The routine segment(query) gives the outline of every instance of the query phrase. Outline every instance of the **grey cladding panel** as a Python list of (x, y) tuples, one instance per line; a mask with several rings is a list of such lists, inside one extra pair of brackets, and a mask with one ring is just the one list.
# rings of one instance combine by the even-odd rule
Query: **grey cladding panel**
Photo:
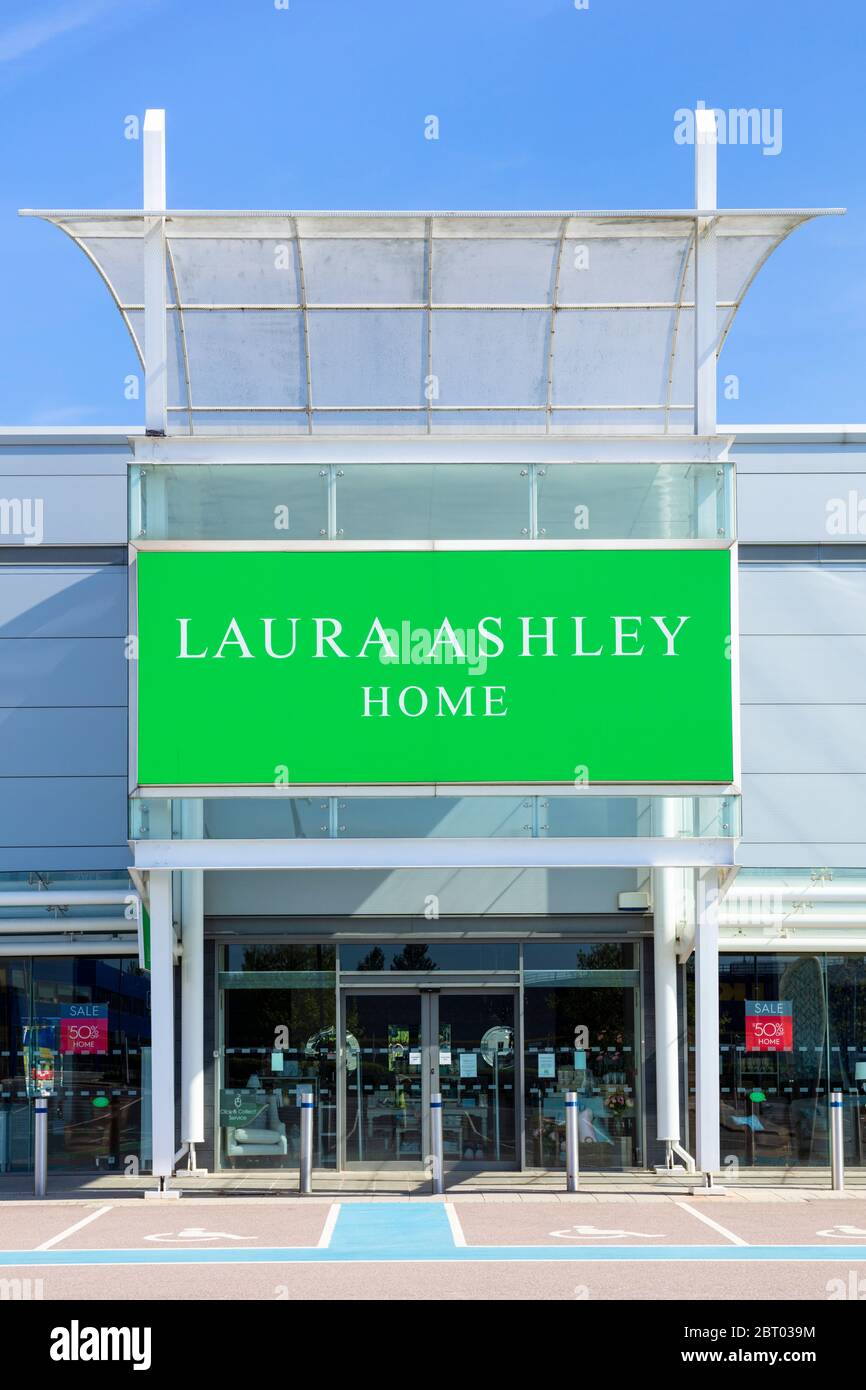
[(127, 775), (127, 711), (122, 708), (93, 708), (59, 707), (32, 709), (0, 709), (0, 777), (18, 776), (51, 777)]
[(866, 699), (866, 635), (854, 637), (745, 636), (741, 640), (741, 696), (743, 704), (757, 703), (770, 704), (862, 704)]
[(127, 571), (115, 566), (99, 566), (88, 568), (75, 566), (1, 565), (0, 570), (0, 637), (91, 637), (124, 636), (128, 627), (127, 604)]
[[(743, 833), (746, 841), (781, 844), (820, 842), (857, 845), (866, 841), (866, 774), (839, 775), (798, 773), (789, 775), (756, 774), (743, 776)], [(771, 866), (776, 862), (771, 858), (767, 863)]]
[(771, 475), (745, 474), (738, 477), (737, 492), (737, 515), (738, 537), (743, 544), (776, 543), (804, 543), (862, 541), (866, 538), (866, 515), (863, 520), (863, 531), (847, 530), (841, 533), (832, 526), (831, 519), (841, 507), (847, 513), (848, 499), (851, 492), (866, 502), (866, 472), (856, 473)]
[(53, 706), (125, 706), (127, 701), (127, 662), (124, 655), (124, 640), (118, 637), (102, 639), (47, 638), (43, 639), (0, 639), (0, 707)]
[(866, 565), (818, 565), (807, 567), (760, 565), (742, 566), (739, 573), (740, 625), (742, 634), (778, 635), (791, 634), (830, 635), (866, 634)]
[(91, 778), (11, 778), (0, 780), (0, 844), (6, 849), (18, 847), (126, 846), (126, 826), (127, 785), (124, 777)]
[[(80, 544), (124, 544), (128, 536), (127, 505), (127, 482), (124, 476), (7, 475), (0, 479), (0, 499), (7, 503), (0, 516), (14, 518), (16, 502), (25, 503), (24, 515), (29, 517), (31, 528), (41, 515), (41, 522), (36, 532), (37, 542), (49, 545)], [(0, 543), (8, 545), (25, 544), (25, 537), (17, 532), (13, 521), (0, 519)]]

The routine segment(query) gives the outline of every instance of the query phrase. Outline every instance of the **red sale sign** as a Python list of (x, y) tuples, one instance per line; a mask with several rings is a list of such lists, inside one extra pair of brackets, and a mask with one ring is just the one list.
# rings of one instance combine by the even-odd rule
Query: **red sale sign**
[(784, 1052), (793, 1050), (793, 1001), (745, 1001), (745, 1051), (750, 1052)]
[(73, 1005), (67, 1007), (61, 1020), (61, 1037), (60, 1052), (66, 1054), (90, 1054), (108, 1051), (108, 1028), (107, 1005)]

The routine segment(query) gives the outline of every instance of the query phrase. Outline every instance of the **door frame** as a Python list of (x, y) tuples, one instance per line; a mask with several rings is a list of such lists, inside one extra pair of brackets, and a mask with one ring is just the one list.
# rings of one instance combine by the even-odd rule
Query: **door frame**
[(520, 984), (492, 984), (488, 982), (484, 986), (448, 985), (428, 991), (436, 996), (431, 1008), (431, 1038), (437, 1041), (431, 1044), (431, 1066), (428, 1076), (431, 1092), (434, 1075), (437, 1089), (441, 1089), (438, 1069), (439, 997), (493, 995), (511, 997), (513, 1005), (513, 1034), (514, 1078), (513, 1085), (514, 1139), (515, 1155), (513, 1160), (469, 1160), (461, 1158), (443, 1161), (445, 1171), (484, 1171), (523, 1172), (524, 1126), (522, 997)]
[(346, 1010), (347, 996), (358, 994), (395, 997), (418, 996), (420, 1000), (421, 1096), (422, 1155), (419, 1164), (409, 1165), (413, 1170), (425, 1171), (431, 1150), (430, 1121), (430, 1096), (439, 1085), (439, 999), (441, 995), (478, 997), (486, 994), (508, 996), (513, 1000), (514, 1058), (514, 1103), (515, 1161), (471, 1161), (462, 1159), (445, 1161), (444, 1169), (468, 1171), (491, 1170), (517, 1172), (523, 1169), (524, 1115), (523, 1078), (523, 1036), (520, 984), (513, 982), (495, 984), (487, 978), (482, 982), (427, 984), (413, 980), (399, 986), (341, 980), (339, 990), (336, 1093), (338, 1112), (337, 1172), (406, 1171), (407, 1162), (347, 1161), (346, 1105), (347, 1095), (345, 1066)]

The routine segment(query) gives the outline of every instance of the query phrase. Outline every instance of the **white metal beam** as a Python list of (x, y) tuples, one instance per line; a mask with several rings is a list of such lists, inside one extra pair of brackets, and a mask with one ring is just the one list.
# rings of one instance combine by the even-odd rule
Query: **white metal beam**
[(161, 110), (147, 110), (143, 130), (143, 162), (144, 208), (146, 213), (159, 214), (146, 216), (144, 238), (144, 347), (145, 369), (145, 422), (148, 433), (165, 434), (167, 418), (167, 356), (165, 219), (163, 215), (166, 203), (165, 148), (165, 112)]
[(130, 889), (125, 890), (41, 890), (35, 888), (29, 891), (0, 890), (0, 909), (11, 908), (40, 908), (74, 906), (123, 906), (137, 902), (137, 894)]
[[(677, 1002), (677, 926), (683, 911), (683, 873), (675, 868), (658, 868), (652, 872), (656, 1057), (657, 1139), (665, 1143), (680, 1141), (679, 1073), (679, 1020)], [(662, 828), (666, 836), (673, 839), (682, 826), (678, 803), (665, 801), (662, 812)]]
[(158, 1177), (168, 1177), (172, 1174), (177, 1146), (175, 1140), (174, 1016), (174, 934), (172, 916), (172, 873), (163, 871), (150, 873), (151, 965), (151, 1085), (153, 1174)]
[(698, 1166), (703, 1172), (716, 1173), (720, 1168), (719, 988), (719, 930), (717, 916), (717, 888), (714, 874), (709, 874), (697, 884), (695, 954), (696, 1138), (696, 1157)]
[[(203, 875), (200, 870), (187, 870), (181, 876), (181, 918), (182, 940), (181, 973), (181, 1139), (190, 1146), (205, 1143), (204, 1110), (204, 908)], [(184, 802), (182, 809), (182, 826), (184, 834), (199, 837), (203, 836), (203, 808), (201, 802)]]
[(462, 435), (363, 438), (299, 436), (285, 439), (171, 436), (165, 439), (138, 437), (133, 442), (136, 463), (263, 465), (268, 464), (327, 464), (363, 463), (392, 464), (445, 462), (486, 463), (640, 463), (723, 463), (736, 436), (733, 431), (710, 438), (696, 438), (688, 433), (663, 435), (643, 433), (637, 428), (634, 434), (585, 438), (531, 437)]
[[(698, 216), (696, 221), (695, 268), (695, 323), (694, 340), (695, 362), (695, 410), (694, 433), (699, 436), (715, 434), (717, 429), (716, 369), (717, 323), (717, 263), (716, 218)], [(698, 109), (695, 114), (695, 208), (704, 210), (717, 208), (717, 133), (713, 110)]]
[(97, 917), (90, 918), (60, 917), (46, 917), (33, 918), (20, 917), (14, 918), (0, 918), (0, 935), (9, 935), (15, 933), (104, 933), (104, 934), (137, 932), (137, 919)]
[(0, 958), (27, 956), (40, 957), (77, 957), (90, 956), (103, 957), (134, 956), (138, 954), (137, 938), (125, 937), (103, 941), (71, 941), (67, 938), (34, 941), (31, 937), (10, 937), (0, 936)]
[(538, 868), (674, 866), (693, 867), (726, 866), (732, 863), (735, 841), (715, 839), (605, 838), (439, 838), (376, 839), (140, 840), (133, 843), (137, 869), (204, 870), (332, 869), (363, 870), (494, 868)]

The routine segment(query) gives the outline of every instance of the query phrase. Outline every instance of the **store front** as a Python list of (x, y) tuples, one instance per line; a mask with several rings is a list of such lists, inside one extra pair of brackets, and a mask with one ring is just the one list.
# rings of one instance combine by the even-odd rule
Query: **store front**
[[(142, 356), (146, 433), (132, 441), (129, 465), (129, 777), (131, 875), (147, 909), (152, 1016), (153, 1171), (163, 1189), (185, 1156), (191, 1167), (284, 1169), (298, 1164), (298, 1093), (316, 1094), (316, 1165), (322, 1170), (425, 1168), (430, 1095), (442, 1092), (446, 1161), (453, 1169), (561, 1169), (565, 1091), (578, 1091), (583, 1166), (720, 1169), (719, 897), (735, 877), (741, 825), (740, 651), (734, 437), (717, 427), (717, 358), (743, 297), (772, 250), (816, 212), (718, 210), (713, 122), (698, 112), (694, 209), (619, 213), (165, 213), (164, 120), (148, 112), (145, 151), (148, 210), (43, 214), (76, 242), (106, 281)], [(683, 963), (694, 955), (694, 1117), (686, 1135)]]
[(631, 941), (420, 943), (415, 933), (402, 941), (325, 944), (256, 944), (219, 947), (225, 965), (218, 974), (222, 1028), (216, 1150), (223, 1168), (297, 1167), (298, 1159), (298, 1095), (306, 1090), (316, 1097), (315, 1161), (322, 1168), (423, 1170), (432, 1151), (428, 1126), (431, 1093), (442, 1094), (445, 1161), (450, 1169), (564, 1169), (565, 1091), (577, 1090), (583, 1162), (591, 1170), (622, 1170), (640, 1165), (644, 1130), (640, 945)]
[[(725, 1168), (826, 1168), (830, 1161), (829, 1096), (836, 1088), (843, 1093), (845, 1164), (850, 1167), (866, 1167), (866, 955), (787, 951), (779, 952), (722, 953), (719, 972), (721, 1158)], [(690, 1094), (694, 1095), (694, 1037), (690, 1038)]]
[(50, 1171), (138, 1173), (150, 1168), (150, 1044), (149, 981), (134, 956), (106, 956), (0, 957), (0, 1173), (26, 1173), (33, 1169), (33, 1099), (39, 1094), (48, 1102), (48, 1162)]

